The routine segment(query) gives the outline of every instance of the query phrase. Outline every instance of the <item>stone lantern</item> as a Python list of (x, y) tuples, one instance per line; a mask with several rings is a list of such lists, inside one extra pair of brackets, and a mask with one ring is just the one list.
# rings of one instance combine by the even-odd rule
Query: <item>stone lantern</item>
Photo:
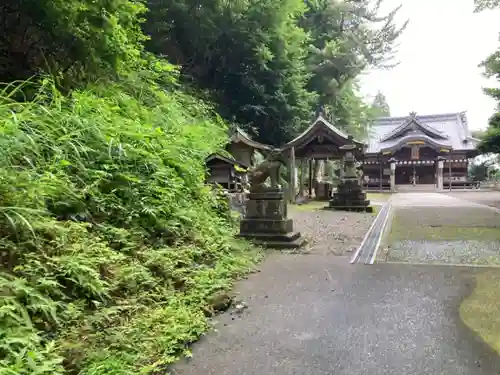
[(373, 208), (370, 205), (370, 201), (366, 199), (366, 193), (363, 191), (361, 183), (357, 173), (356, 162), (356, 152), (360, 150), (354, 145), (346, 145), (339, 148), (339, 149), (343, 154), (343, 168), (345, 171), (337, 188), (337, 192), (333, 194), (332, 198), (329, 203), (328, 209), (365, 212), (372, 212)]

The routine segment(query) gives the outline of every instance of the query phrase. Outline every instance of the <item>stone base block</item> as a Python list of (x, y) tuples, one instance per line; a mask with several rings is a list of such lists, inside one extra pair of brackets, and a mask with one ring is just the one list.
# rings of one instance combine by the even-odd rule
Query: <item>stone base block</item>
[(243, 238), (249, 240), (258, 245), (268, 248), (282, 249), (289, 248), (298, 248), (302, 246), (306, 243), (305, 239), (301, 236), (300, 232), (289, 232), (291, 233), (281, 234), (282, 235), (277, 234), (255, 233), (240, 233), (237, 237)]
[(356, 193), (355, 194), (351, 193), (338, 193), (338, 192), (333, 194), (331, 200), (353, 199), (356, 200), (366, 200), (367, 196), (366, 193), (362, 192)]
[(276, 199), (272, 200), (268, 199), (263, 199), (257, 200), (251, 199), (246, 202), (246, 218), (255, 220), (262, 219), (277, 220), (275, 221), (283, 220), (287, 215), (287, 206), (285, 200), (281, 199)]
[(245, 218), (240, 221), (240, 233), (263, 234), (267, 235), (278, 234), (283, 235), (288, 233), (293, 232), (293, 219), (278, 220), (258, 218)]
[(345, 199), (341, 200), (330, 200), (329, 206), (354, 206), (365, 207), (370, 205), (370, 201), (368, 200), (360, 200)]
[(373, 211), (373, 207), (371, 206), (328, 206), (323, 208), (326, 210), (344, 211), (359, 212), (363, 212), (372, 213)]
[(250, 200), (283, 200), (285, 197), (284, 191), (280, 188), (266, 187), (262, 188), (260, 188), (252, 190), (249, 191), (248, 198)]

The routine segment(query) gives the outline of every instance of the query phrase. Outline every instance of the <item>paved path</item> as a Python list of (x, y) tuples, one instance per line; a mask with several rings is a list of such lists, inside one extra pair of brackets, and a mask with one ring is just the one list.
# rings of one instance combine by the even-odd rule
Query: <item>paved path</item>
[[(349, 265), (345, 258), (322, 254), (298, 255), (273, 253), (261, 266), (261, 271), (241, 283), (237, 289), (239, 297), (250, 306), (240, 315), (225, 314), (218, 318), (217, 332), (209, 334), (193, 347), (194, 358), (180, 363), (172, 369), (172, 374), (189, 375), (500, 375), (500, 357), (463, 325), (458, 315), (459, 304), (472, 290), (475, 272), (483, 272), (482, 268), (439, 266), (421, 266), (402, 264)], [(457, 207), (479, 209), (479, 205), (443, 194), (423, 193), (409, 193), (393, 196), (391, 204), (402, 209), (414, 207), (431, 212), (453, 211)]]
[(274, 255), (262, 265), (262, 271), (240, 285), (239, 292), (250, 307), (240, 316), (223, 315), (217, 327), (218, 332), (210, 334), (194, 347), (194, 358), (177, 366), (172, 374), (193, 375), (408, 375), (489, 375), (500, 374), (500, 359), (463, 325), (457, 315), (458, 304), (470, 291), (474, 269), (460, 267), (381, 265), (345, 265), (341, 258), (316, 255)]

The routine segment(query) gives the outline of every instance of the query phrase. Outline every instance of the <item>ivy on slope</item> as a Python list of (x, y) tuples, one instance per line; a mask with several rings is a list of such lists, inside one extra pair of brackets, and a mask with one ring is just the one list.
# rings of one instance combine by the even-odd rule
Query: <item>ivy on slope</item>
[[(206, 106), (177, 91), (167, 92), (159, 89), (151, 72), (141, 71), (123, 83), (104, 82), (63, 97), (48, 78), (42, 82), (33, 101), (21, 103), (10, 100), (30, 83), (7, 87), (0, 98), (0, 259), (2, 266), (0, 275), (0, 375), (43, 374), (121, 375), (154, 373), (172, 362), (207, 329), (206, 305), (211, 295), (229, 287), (234, 278), (248, 271), (258, 254), (244, 243), (233, 240), (234, 229), (224, 212), (224, 204), (204, 183), (204, 158), (226, 141), (225, 127)], [(169, 64), (163, 64), (166, 70), (155, 74), (168, 75)]]

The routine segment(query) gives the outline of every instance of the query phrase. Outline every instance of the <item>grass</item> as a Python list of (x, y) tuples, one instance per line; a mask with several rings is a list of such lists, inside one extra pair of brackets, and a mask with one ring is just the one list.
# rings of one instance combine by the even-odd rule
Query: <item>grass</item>
[(205, 104), (176, 91), (167, 92), (144, 77), (148, 72), (140, 72), (136, 80), (101, 83), (64, 97), (49, 80), (42, 81), (34, 101), (19, 103), (8, 96), (23, 87), (11, 87), (0, 94), (0, 285), (0, 375), (129, 375), (158, 373), (182, 355), (189, 355), (189, 345), (209, 328), (213, 296), (228, 291), (236, 279), (250, 272), (262, 254), (260, 250), (233, 238), (236, 231), (227, 202), (219, 192), (205, 185), (205, 157), (220, 147), (227, 140), (226, 129)]
[(489, 241), (500, 241), (500, 228), (469, 227), (459, 226), (441, 226), (437, 227), (433, 226), (424, 226), (422, 225), (409, 227), (400, 225), (398, 225), (397, 221), (392, 223), (388, 241), (393, 242), (405, 240), (424, 241), (455, 241), (466, 240)]
[(460, 316), (462, 320), (469, 328), (475, 332), (490, 346), (500, 355), (500, 270), (489, 270), (477, 273), (475, 289), (471, 295), (463, 301), (460, 307)]
[[(299, 204), (293, 204), (289, 205), (290, 208), (295, 211), (300, 212), (309, 212), (321, 210), (328, 206), (328, 202), (326, 201), (316, 201), (312, 200), (314, 201), (309, 201), (308, 203), (297, 205)], [(372, 206), (374, 211), (370, 214), (375, 216), (379, 213), (380, 207), (375, 205), (376, 206)], [(344, 211), (337, 211), (340, 212), (346, 212)], [(332, 212), (337, 212), (335, 211), (329, 211)]]
[(312, 200), (304, 204), (291, 204), (290, 207), (295, 210), (300, 211), (313, 211), (320, 210), (327, 206), (328, 206), (328, 201), (316, 201)]
[(429, 208), (417, 207), (419, 208), (400, 209), (394, 212), (390, 232), (388, 238), (388, 243), (404, 240), (451, 241), (467, 240), (490, 241), (500, 241), (500, 218), (498, 214), (492, 211), (485, 209), (439, 208), (433, 207)]

